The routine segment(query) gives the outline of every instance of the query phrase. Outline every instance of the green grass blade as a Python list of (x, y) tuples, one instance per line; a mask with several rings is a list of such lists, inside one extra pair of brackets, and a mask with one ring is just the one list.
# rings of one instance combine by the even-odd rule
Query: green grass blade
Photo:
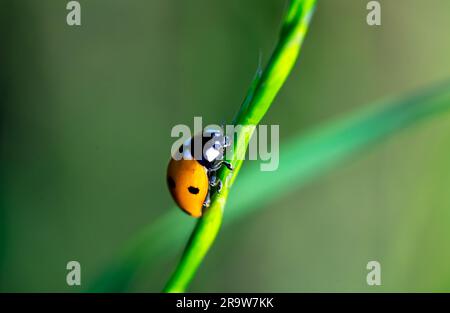
[(340, 119), (320, 126), (306, 134), (283, 144), (280, 150), (280, 160), (278, 169), (273, 172), (259, 172), (259, 164), (250, 164), (249, 168), (240, 177), (235, 186), (235, 190), (244, 196), (235, 197), (231, 195), (228, 208), (224, 218), (224, 222), (229, 222), (243, 217), (259, 209), (261, 205), (293, 189), (298, 188), (312, 179), (336, 167), (340, 162), (377, 143), (403, 129), (431, 117), (450, 110), (450, 81), (446, 81), (411, 95), (401, 98), (394, 98), (377, 102)]
[(224, 183), (221, 192), (215, 194), (212, 198), (210, 206), (199, 220), (191, 236), (179, 263), (164, 289), (165, 292), (184, 292), (193, 278), (197, 270), (214, 241), (221, 226), (223, 213), (231, 187), (240, 170), (243, 160), (241, 156), (245, 154), (250, 139), (255, 127), (261, 120), (271, 105), (274, 99), (290, 73), (296, 61), (315, 6), (315, 0), (291, 0), (280, 35), (278, 43), (261, 77), (257, 77), (251, 86), (244, 102), (234, 121), (234, 125), (250, 126), (237, 134), (235, 141), (235, 150), (229, 160), (235, 169), (231, 172), (227, 169), (222, 169), (218, 175), (219, 179)]
[[(370, 105), (351, 114), (319, 126), (306, 134), (294, 137), (288, 143), (284, 143), (280, 150), (280, 164), (278, 170), (273, 172), (261, 172), (257, 164), (251, 164), (242, 172), (233, 189), (224, 219), (224, 226), (247, 216), (265, 207), (263, 204), (276, 199), (319, 176), (324, 174), (351, 157), (356, 157), (358, 152), (368, 148), (403, 129), (450, 110), (450, 80), (405, 97), (387, 100)], [(159, 262), (175, 255), (194, 226), (194, 222), (173, 207), (168, 213), (146, 228), (132, 240), (114, 264), (95, 283), (90, 290), (99, 292), (127, 290), (138, 269), (144, 267), (154, 270)], [(238, 197), (232, 193), (239, 193)]]

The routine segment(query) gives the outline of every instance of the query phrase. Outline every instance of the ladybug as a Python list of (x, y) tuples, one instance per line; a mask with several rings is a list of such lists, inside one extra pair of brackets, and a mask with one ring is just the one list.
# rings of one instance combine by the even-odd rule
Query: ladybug
[[(224, 149), (230, 145), (228, 136), (223, 136), (222, 130), (210, 129), (206, 129), (202, 134), (192, 137), (179, 147), (178, 151), (182, 157), (179, 161), (172, 157), (168, 165), (167, 174), (167, 182), (170, 193), (177, 204), (183, 211), (192, 216), (197, 218), (202, 216), (204, 208), (209, 207), (211, 195), (214, 191), (220, 192), (223, 183), (216, 176), (218, 170), (224, 165), (230, 170), (233, 170), (232, 165), (223, 159)], [(195, 152), (194, 140), (200, 140), (202, 152), (198, 157)], [(194, 159), (196, 155), (199, 159)]]

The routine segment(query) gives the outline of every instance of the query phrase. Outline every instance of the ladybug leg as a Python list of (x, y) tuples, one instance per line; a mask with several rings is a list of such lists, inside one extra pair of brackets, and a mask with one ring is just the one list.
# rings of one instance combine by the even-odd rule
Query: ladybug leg
[(206, 198), (203, 204), (204, 207), (208, 208), (210, 206), (211, 200), (210, 196), (210, 192), (208, 191)]
[(224, 164), (230, 171), (233, 171), (233, 167), (231, 163), (227, 161), (223, 160), (220, 161), (216, 163), (210, 170), (210, 171), (215, 172), (221, 168)]
[(211, 187), (215, 187), (217, 184), (217, 177), (214, 175), (212, 175), (209, 179), (209, 184)]
[(221, 180), (216, 177), (218, 176), (212, 175), (209, 180), (209, 183), (211, 188), (215, 188), (216, 192), (220, 193), (220, 192), (222, 188), (222, 182)]
[(217, 184), (217, 188), (216, 189), (217, 193), (220, 193), (222, 189), (222, 187), (223, 185), (221, 180), (218, 180)]
[(214, 175), (216, 171), (220, 169), (222, 165), (222, 162), (224, 161), (219, 161), (221, 162), (218, 162), (212, 166), (209, 170), (212, 174), (213, 172), (214, 174), (210, 175), (213, 176), (214, 176)]
[(220, 165), (225, 165), (230, 171), (234, 171), (232, 170), (234, 169), (231, 163), (227, 161), (222, 161), (222, 164)]

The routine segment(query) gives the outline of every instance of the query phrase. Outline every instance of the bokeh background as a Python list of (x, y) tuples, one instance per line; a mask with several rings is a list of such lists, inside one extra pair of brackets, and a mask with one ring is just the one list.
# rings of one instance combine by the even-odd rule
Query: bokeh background
[[(134, 234), (170, 210), (175, 210), (165, 184), (165, 173), (172, 142), (170, 131), (175, 124), (193, 125), (193, 116), (202, 116), (206, 124), (229, 121), (237, 110), (256, 69), (260, 52), (265, 63), (275, 45), (286, 1), (232, 0), (228, 1), (188, 0), (145, 1), (81, 0), (82, 27), (66, 26), (66, 1), (0, 0), (0, 102), (1, 106), (0, 235), (0, 291), (80, 291), (100, 275)], [(355, 157), (305, 186), (264, 205), (257, 213), (223, 230), (192, 283), (191, 291), (265, 292), (341, 291), (450, 291), (450, 115), (443, 115), (401, 132)], [(386, 96), (410, 92), (450, 76), (450, 2), (446, 0), (408, 0), (382, 1), (382, 27), (369, 27), (366, 23), (366, 0), (320, 0), (297, 65), (263, 122), (280, 124), (281, 141), (301, 135), (314, 126)], [(142, 270), (128, 291), (160, 291), (180, 256), (181, 251), (155, 268)], [(65, 263), (77, 259), (82, 265), (82, 287), (67, 287)], [(366, 263), (371, 260), (380, 261), (382, 269), (382, 287), (369, 287), (366, 283)]]

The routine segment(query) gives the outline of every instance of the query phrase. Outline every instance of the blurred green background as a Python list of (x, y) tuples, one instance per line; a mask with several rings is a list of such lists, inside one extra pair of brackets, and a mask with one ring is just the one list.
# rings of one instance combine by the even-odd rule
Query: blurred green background
[[(187, 1), (173, 0), (157, 1), (81, 0), (83, 26), (71, 27), (66, 24), (66, 1), (1, 0), (0, 5), (0, 99), (1, 108), (0, 233), (0, 291), (79, 291), (94, 281), (134, 234), (174, 207), (165, 184), (165, 173), (172, 142), (170, 131), (175, 124), (193, 125), (193, 116), (203, 116), (205, 124), (229, 121), (237, 110), (256, 69), (260, 50), (265, 64), (275, 44), (287, 1), (273, 0)], [(266, 204), (267, 208), (223, 230), (192, 283), (191, 291), (217, 292), (372, 291), (450, 291), (450, 115), (443, 115), (393, 136), (298, 190)], [(450, 76), (450, 2), (445, 0), (408, 0), (382, 1), (382, 27), (369, 27), (366, 23), (366, 0), (320, 0), (298, 63), (263, 123), (280, 125), (281, 141), (301, 135), (312, 127), (383, 97), (409, 92)], [(160, 291), (179, 258), (178, 254), (155, 268), (142, 270), (129, 291)], [(82, 269), (82, 287), (67, 287), (65, 264), (71, 260), (80, 261)], [(366, 283), (366, 263), (371, 260), (380, 261), (382, 270), (382, 287), (369, 287)]]

